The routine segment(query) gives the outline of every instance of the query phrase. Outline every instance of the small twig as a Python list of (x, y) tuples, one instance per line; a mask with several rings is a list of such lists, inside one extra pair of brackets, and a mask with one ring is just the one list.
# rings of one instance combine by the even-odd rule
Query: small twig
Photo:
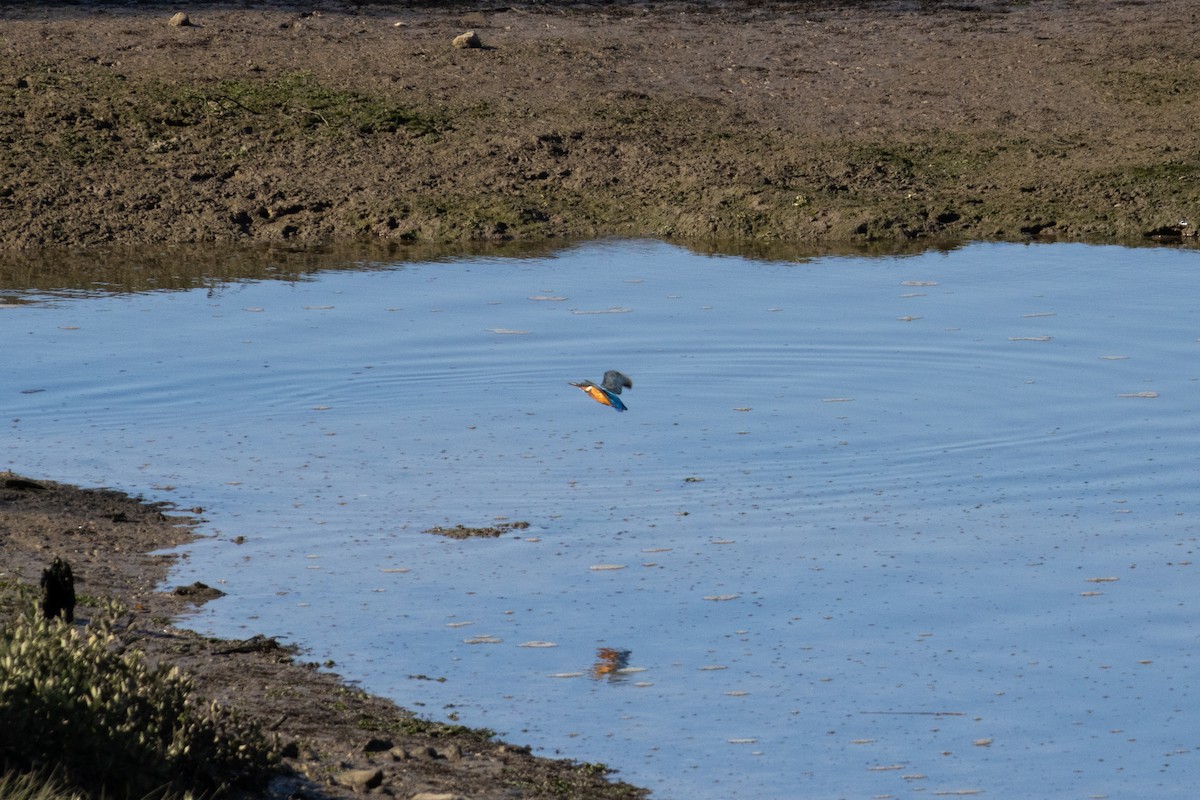
[(326, 117), (319, 112), (309, 109), (295, 106), (291, 106), (286, 109), (292, 111), (294, 111), (313, 116), (318, 118), (328, 127), (332, 127)]
[(222, 107), (222, 103), (218, 101), (224, 101), (249, 113), (259, 116), (262, 112), (257, 111), (247, 106), (235, 98), (225, 94), (215, 94), (205, 97), (208, 101)]

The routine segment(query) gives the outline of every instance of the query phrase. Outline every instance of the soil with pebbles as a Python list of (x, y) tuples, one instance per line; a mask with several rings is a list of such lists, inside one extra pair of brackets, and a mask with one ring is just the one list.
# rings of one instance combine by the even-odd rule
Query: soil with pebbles
[(30, 2), (0, 9), (0, 250), (100, 244), (269, 241), (314, 242), (353, 236), (427, 243), (629, 234), (742, 243), (1046, 238), (1120, 241), (1178, 232), (1200, 207), (1200, 128), (1195, 123), (1200, 60), (1196, 5), (1190, 0), (587, 0), (504, 5), (448, 0), (422, 2), (186, 3), (186, 14), (166, 3)]

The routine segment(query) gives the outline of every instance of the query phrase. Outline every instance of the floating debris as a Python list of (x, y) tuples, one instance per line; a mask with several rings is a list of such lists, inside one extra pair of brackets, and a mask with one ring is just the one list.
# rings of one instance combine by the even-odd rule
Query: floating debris
[(1085, 579), (1086, 582), (1097, 583), (1117, 582), (1121, 578), (1115, 577), (1108, 576), (1110, 577), (1099, 577), (1089, 578)]
[(310, 305), (308, 306), (303, 306), (303, 310), (331, 310), (336, 307), (332, 305)]
[(1025, 337), (1009, 337), (1008, 341), (1021, 341), (1044, 342), (1051, 341), (1054, 337), (1047, 335), (1043, 336)]
[(1159, 393), (1155, 391), (1141, 391), (1143, 392), (1128, 393), (1124, 393), (1116, 395), (1120, 398), (1140, 398), (1151, 399), (1159, 397)]
[(407, 573), (411, 571), (411, 568), (403, 567), (397, 568), (381, 568), (380, 572), (387, 573)]
[(1112, 361), (1121, 360), (1128, 360), (1130, 357), (1126, 355), (1104, 355), (1099, 357), (1102, 360), (1108, 360)]
[(460, 621), (456, 622), (447, 623), (445, 627), (454, 628), (459, 628), (473, 625), (476, 624), (472, 621)]
[(723, 594), (721, 595), (711, 595), (703, 596), (703, 600), (718, 602), (728, 601), (740, 598), (740, 594)]
[(544, 641), (529, 641), (518, 645), (518, 647), (527, 648), (553, 648), (558, 646), (558, 644), (554, 642)]
[(495, 644), (502, 643), (503, 639), (488, 634), (485, 634), (462, 640), (467, 644)]
[(897, 318), (899, 321), (910, 322), (919, 320), (923, 317), (917, 316), (908, 315)]
[(618, 564), (597, 564), (589, 567), (590, 570), (595, 571), (602, 571), (621, 570), (626, 568), (626, 565)]
[(859, 714), (880, 715), (911, 716), (958, 717), (964, 716), (966, 712), (936, 711), (924, 711), (888, 710), (882, 711), (876, 710), (860, 711)]
[(1057, 315), (1057, 312), (1032, 312), (1034, 313), (1021, 314), (1022, 318), (1033, 318), (1052, 317)]
[(486, 331), (499, 335), (529, 335), (532, 331), (526, 330), (499, 328), (490, 328)]
[(585, 674), (582, 672), (562, 672), (558, 673), (553, 673), (547, 676), (549, 677), (554, 678), (576, 678), (581, 677)]
[(833, 397), (829, 398), (823, 398), (820, 402), (829, 403), (833, 403), (852, 402), (854, 398), (846, 397)]
[(930, 287), (940, 285), (935, 281), (927, 281), (907, 280), (901, 282), (899, 285), (913, 287)]
[(607, 309), (590, 310), (580, 309), (573, 309), (572, 314), (580, 315), (601, 314), (613, 314), (628, 313), (632, 311), (632, 308), (615, 306)]
[(746, 738), (730, 738), (726, 741), (731, 744), (754, 744), (758, 742), (757, 738), (748, 737)]
[(716, 671), (725, 670), (729, 668), (724, 665), (706, 665), (698, 668), (698, 671)]
[(567, 300), (568, 298), (564, 296), (550, 295), (534, 295), (527, 298), (532, 301), (551, 302), (558, 302)]
[(480, 527), (470, 527), (459, 524), (451, 528), (444, 528), (440, 526), (435, 526), (423, 532), (440, 535), (455, 539), (482, 538), (495, 538), (515, 530), (524, 530), (530, 527), (530, 523), (523, 521), (500, 523), (492, 526)]

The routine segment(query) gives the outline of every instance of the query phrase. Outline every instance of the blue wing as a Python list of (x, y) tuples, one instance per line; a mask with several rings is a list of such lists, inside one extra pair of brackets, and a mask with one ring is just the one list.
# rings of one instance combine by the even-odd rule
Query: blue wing
[(628, 409), (616, 394), (601, 387), (600, 389), (608, 400), (612, 408), (622, 413)]

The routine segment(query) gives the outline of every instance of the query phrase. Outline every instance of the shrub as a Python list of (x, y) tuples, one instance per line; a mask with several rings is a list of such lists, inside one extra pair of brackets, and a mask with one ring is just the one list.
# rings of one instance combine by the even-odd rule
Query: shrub
[(0, 763), (18, 771), (51, 771), (72, 787), (96, 796), (145, 798), (171, 791), (194, 790), (216, 795), (232, 784), (249, 785), (262, 780), (275, 758), (259, 727), (243, 722), (215, 703), (202, 705), (195, 700), (191, 681), (173, 667), (148, 667), (136, 651), (125, 651), (111, 626), (116, 614), (111, 610), (85, 630), (58, 619), (46, 620), (33, 613), (21, 614), (0, 636)]

